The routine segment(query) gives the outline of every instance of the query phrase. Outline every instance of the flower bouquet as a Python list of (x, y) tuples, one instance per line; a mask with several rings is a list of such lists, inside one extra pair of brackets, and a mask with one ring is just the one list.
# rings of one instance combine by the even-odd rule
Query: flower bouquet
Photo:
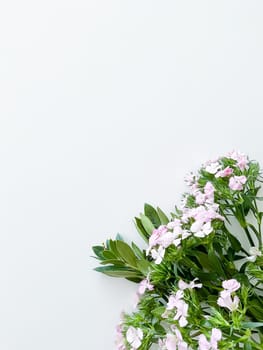
[(134, 242), (127, 244), (120, 235), (100, 246), (94, 246), (93, 250), (101, 265), (96, 270), (112, 277), (122, 277), (138, 284), (137, 303), (132, 313), (123, 313), (117, 329), (116, 349), (146, 350), (150, 349), (171, 350), (198, 350), (263, 349), (263, 264), (261, 226), (263, 212), (258, 209), (258, 201), (263, 200), (258, 194), (262, 180), (258, 163), (250, 160), (246, 155), (234, 151), (222, 157), (204, 164), (196, 174), (192, 173), (185, 178), (190, 190), (182, 195), (182, 201), (168, 217), (160, 208), (145, 204), (144, 213), (135, 218), (136, 229), (148, 246), (141, 250)]

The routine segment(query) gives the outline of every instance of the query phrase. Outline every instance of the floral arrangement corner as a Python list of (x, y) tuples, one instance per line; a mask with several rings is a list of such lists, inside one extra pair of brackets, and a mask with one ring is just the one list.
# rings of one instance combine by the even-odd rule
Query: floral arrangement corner
[(205, 163), (196, 174), (192, 173), (185, 178), (190, 191), (183, 194), (181, 203), (169, 217), (159, 208), (145, 204), (144, 213), (135, 218), (135, 225), (139, 234), (147, 244), (147, 249), (140, 249), (134, 242), (127, 244), (120, 235), (100, 246), (94, 246), (93, 250), (101, 265), (96, 270), (112, 277), (122, 277), (138, 284), (137, 303), (132, 313), (123, 313), (117, 329), (116, 349), (121, 350), (146, 350), (150, 349), (171, 350), (196, 350), (263, 349), (263, 256), (261, 226), (263, 212), (259, 208), (258, 201), (263, 200), (258, 194), (262, 180), (259, 164), (240, 152), (233, 151), (222, 157)]

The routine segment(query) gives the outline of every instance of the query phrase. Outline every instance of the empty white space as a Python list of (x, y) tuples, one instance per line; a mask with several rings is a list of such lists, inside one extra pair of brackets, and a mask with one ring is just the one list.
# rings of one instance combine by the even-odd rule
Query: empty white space
[(127, 281), (110, 279), (92, 271), (96, 263), (91, 257), (91, 246), (100, 243), (119, 232), (127, 239), (142, 243), (133, 226), (133, 217), (143, 210), (144, 201), (159, 206), (169, 212), (178, 201), (184, 189), (183, 180), (185, 173), (196, 169), (202, 162), (236, 148), (263, 162), (263, 20), (263, 3), (259, 0), (206, 1), (104, 0), (2, 0), (0, 5), (0, 350), (114, 350), (114, 330), (121, 310), (131, 308), (135, 285)]

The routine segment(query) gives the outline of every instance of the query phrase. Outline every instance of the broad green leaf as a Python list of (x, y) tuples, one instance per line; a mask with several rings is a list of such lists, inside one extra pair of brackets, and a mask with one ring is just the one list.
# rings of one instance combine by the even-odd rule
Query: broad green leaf
[(150, 220), (156, 229), (157, 228), (161, 225), (161, 222), (157, 212), (152, 206), (146, 203), (145, 202), (144, 209), (145, 216), (147, 216)]
[(104, 251), (104, 247), (102, 246), (93, 246), (92, 249), (95, 254), (98, 258), (103, 259), (103, 257), (102, 252)]
[(144, 259), (140, 260), (137, 260), (137, 265), (139, 270), (146, 276), (148, 274), (150, 267), (151, 263), (150, 265), (150, 262)]
[(116, 246), (116, 240), (109, 240), (109, 245), (110, 249), (115, 256), (118, 257), (119, 257), (119, 253)]
[(213, 266), (214, 270), (219, 276), (226, 277), (224, 269), (223, 269), (220, 261), (216, 254), (215, 255), (214, 251), (210, 250), (208, 253), (208, 257), (209, 263)]
[(114, 255), (111, 251), (107, 250), (104, 250), (103, 253), (102, 252), (104, 258), (107, 259), (116, 259), (115, 253)]
[(133, 242), (132, 241), (132, 246), (133, 250), (138, 258), (144, 258), (144, 254), (143, 251), (141, 251), (139, 247)]
[(157, 212), (159, 217), (162, 224), (165, 225), (169, 223), (169, 220), (165, 213), (158, 207), (157, 208)]
[(102, 266), (94, 269), (95, 271), (100, 272), (112, 277), (133, 278), (139, 278), (140, 276), (137, 271), (126, 267), (110, 266)]
[(196, 256), (196, 257), (201, 265), (202, 265), (202, 267), (208, 270), (211, 270), (212, 268), (212, 266), (208, 259), (208, 255), (207, 254), (200, 251), (196, 251), (195, 253), (194, 251), (194, 256)]
[(130, 265), (134, 267), (138, 266), (137, 265), (136, 261), (137, 261), (136, 257), (133, 251), (130, 246), (126, 243), (122, 241), (118, 241), (117, 239), (116, 243), (116, 247), (121, 257)]
[(109, 264), (107, 265), (121, 266), (125, 266), (125, 262), (121, 261), (122, 260), (112, 259), (107, 259), (109, 260), (104, 260), (100, 262), (101, 265), (105, 265)]
[(233, 249), (237, 252), (239, 252), (241, 249), (241, 244), (238, 239), (229, 232), (227, 232), (228, 237), (231, 245)]
[(141, 220), (139, 218), (135, 217), (135, 225), (138, 232), (144, 240), (148, 243), (148, 239), (149, 235), (143, 226)]
[(144, 228), (148, 235), (151, 235), (153, 231), (155, 228), (154, 226), (148, 217), (143, 214), (140, 215), (141, 222)]

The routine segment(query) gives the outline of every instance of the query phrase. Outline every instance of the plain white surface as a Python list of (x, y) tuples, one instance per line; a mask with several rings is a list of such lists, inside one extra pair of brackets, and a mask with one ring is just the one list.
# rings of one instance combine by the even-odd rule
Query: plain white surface
[(135, 286), (128, 282), (104, 277), (90, 270), (97, 264), (90, 258), (92, 246), (119, 232), (140, 244), (131, 219), (142, 210), (145, 201), (171, 211), (184, 189), (182, 177), (208, 159), (237, 148), (263, 163), (262, 146), (263, 86), (263, 1), (192, 1), (62, 0), (32, 1), (4, 0), (0, 6), (0, 175), (0, 350), (113, 350), (114, 329), (122, 309), (131, 307)]

